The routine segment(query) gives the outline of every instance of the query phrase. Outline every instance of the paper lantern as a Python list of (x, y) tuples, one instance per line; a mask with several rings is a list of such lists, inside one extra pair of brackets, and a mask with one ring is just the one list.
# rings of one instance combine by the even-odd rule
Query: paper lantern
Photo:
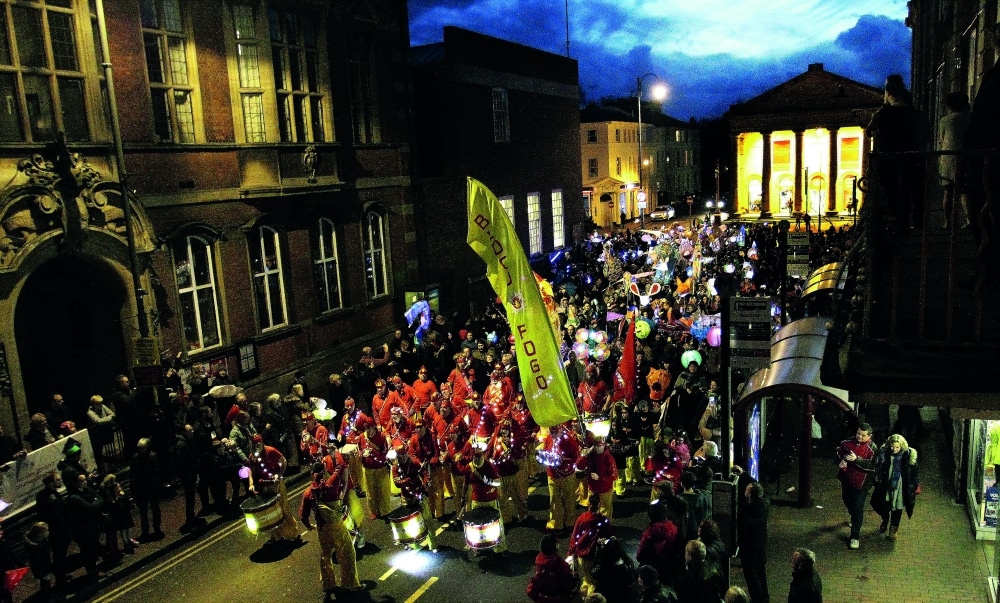
[(709, 329), (707, 336), (707, 340), (708, 344), (712, 347), (718, 347), (721, 345), (722, 335), (722, 328), (718, 326), (714, 326)]

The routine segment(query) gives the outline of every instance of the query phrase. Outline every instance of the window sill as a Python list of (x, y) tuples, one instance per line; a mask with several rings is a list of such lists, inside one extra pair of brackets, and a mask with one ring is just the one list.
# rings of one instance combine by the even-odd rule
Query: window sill
[(302, 327), (296, 323), (275, 328), (255, 335), (252, 339), (255, 344), (264, 344), (290, 336), (302, 332)]
[(320, 325), (327, 324), (349, 317), (353, 316), (357, 313), (354, 308), (341, 308), (339, 309), (326, 311), (314, 318), (313, 323)]

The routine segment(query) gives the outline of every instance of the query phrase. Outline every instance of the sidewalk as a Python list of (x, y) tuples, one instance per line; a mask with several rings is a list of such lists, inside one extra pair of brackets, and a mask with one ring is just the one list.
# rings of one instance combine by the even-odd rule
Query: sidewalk
[[(161, 500), (161, 529), (165, 536), (161, 541), (142, 543), (133, 555), (125, 555), (119, 564), (112, 566), (102, 565), (101, 569), (109, 575), (96, 584), (88, 584), (85, 571), (74, 562), (75, 544), (70, 547), (70, 563), (76, 568), (68, 591), (72, 593), (57, 597), (55, 601), (80, 602), (89, 600), (100, 590), (137, 572), (161, 559), (189, 546), (219, 526), (244, 522), (243, 516), (223, 516), (212, 514), (204, 517), (205, 527), (194, 532), (183, 534), (179, 528), (185, 523), (185, 516), (183, 491), (178, 487), (173, 497)], [(33, 603), (43, 600), (37, 596), (38, 583), (29, 573), (14, 592), (14, 603)], [(290, 490), (309, 476), (306, 471), (288, 477), (286, 481)], [(139, 522), (136, 514), (132, 536), (137, 539), (139, 532)], [(200, 509), (200, 504), (196, 502), (196, 509)]]
[[(818, 571), (822, 577), (824, 600), (839, 603), (973, 603), (989, 601), (986, 547), (993, 547), (992, 541), (975, 541), (965, 507), (952, 502), (952, 476), (947, 475), (949, 457), (936, 408), (923, 408), (922, 415), (927, 434), (918, 449), (922, 491), (911, 520), (903, 516), (897, 542), (892, 543), (876, 533), (881, 519), (869, 507), (864, 523), (860, 550), (852, 551), (847, 548), (848, 515), (840, 498), (840, 489), (833, 457), (813, 458), (812, 505), (804, 508), (786, 504), (779, 498), (772, 498), (768, 553), (768, 582), (772, 601), (783, 601), (787, 597), (792, 551), (797, 547), (811, 548), (816, 554)], [(741, 569), (734, 567), (732, 583), (744, 586)], [(765, 485), (769, 494), (774, 495), (774, 483)], [(791, 503), (796, 494), (781, 494)], [(792, 482), (786, 477), (783, 481), (781, 491)]]

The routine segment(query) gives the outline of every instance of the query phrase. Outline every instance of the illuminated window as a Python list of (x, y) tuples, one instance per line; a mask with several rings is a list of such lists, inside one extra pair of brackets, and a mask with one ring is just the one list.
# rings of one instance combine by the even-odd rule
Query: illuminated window
[(0, 0), (0, 100), (0, 142), (44, 142), (56, 140), (56, 132), (63, 131), (68, 141), (82, 141), (91, 139), (88, 125), (84, 75), (81, 69), (78, 54), (77, 18), (68, 0), (39, 0), (31, 3)]
[(268, 21), (280, 141), (285, 142), (320, 142), (325, 140), (324, 130), (323, 97), (320, 86), (320, 62), (315, 25), (316, 21), (313, 16), (292, 11), (273, 8), (268, 10)]
[(542, 235), (541, 222), (540, 199), (539, 193), (529, 193), (527, 198), (529, 241), (530, 255), (542, 252)]
[(264, 121), (263, 94), (259, 61), (260, 47), (256, 26), (256, 19), (254, 7), (241, 4), (233, 4), (233, 24), (236, 43), (236, 57), (238, 70), (240, 99), (246, 143), (261, 143), (266, 141)]
[(187, 36), (184, 31), (184, 21), (179, 0), (141, 0), (140, 7), (147, 73), (150, 87), (155, 133), (161, 142), (195, 143), (195, 111), (193, 105), (193, 95), (194, 89), (189, 67)]
[(375, 66), (375, 43), (369, 33), (361, 30), (352, 32), (350, 36), (348, 63), (349, 83), (354, 141), (358, 143), (369, 144), (381, 142), (380, 120), (379, 116)]
[(187, 351), (196, 351), (221, 345), (221, 332), (217, 285), (214, 257), (213, 244), (201, 236), (187, 236), (176, 241), (172, 249), (180, 312), (181, 327)]
[(494, 136), (496, 143), (505, 143), (510, 142), (510, 130), (508, 100), (507, 90), (502, 88), (493, 88), (492, 93)]
[(498, 201), (500, 202), (501, 206), (504, 210), (512, 225), (514, 224), (514, 199), (512, 195), (505, 196), (499, 197)]
[(259, 226), (256, 230), (257, 237), (248, 241), (250, 254), (255, 299), (260, 330), (265, 331), (287, 324), (286, 302), (282, 271), (282, 263), (281, 240), (278, 231), (269, 226)]
[(314, 272), (316, 285), (322, 311), (328, 311), (342, 308), (342, 295), (338, 255), (337, 235), (335, 225), (329, 218), (319, 218), (314, 243)]
[(366, 286), (368, 297), (372, 299), (389, 293), (388, 272), (388, 264), (386, 255), (387, 243), (387, 228), (386, 219), (381, 213), (370, 211), (364, 215), (364, 255)]
[(565, 242), (564, 232), (565, 228), (564, 224), (563, 199), (561, 190), (553, 190), (551, 199), (552, 203), (553, 244), (554, 249), (564, 246)]

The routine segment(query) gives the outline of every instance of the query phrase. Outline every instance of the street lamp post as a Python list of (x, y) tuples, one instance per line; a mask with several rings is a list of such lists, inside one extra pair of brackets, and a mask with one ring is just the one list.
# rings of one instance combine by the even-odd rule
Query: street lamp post
[[(652, 73), (648, 73), (641, 76), (637, 77), (637, 82), (638, 130), (637, 134), (638, 150), (638, 186), (637, 199), (640, 204), (640, 223), (644, 228), (644, 222), (645, 208), (643, 205), (648, 197), (645, 193), (643, 186), (643, 141), (642, 118), (642, 85), (644, 78), (651, 76), (658, 79), (659, 77)], [(661, 84), (656, 84), (652, 90), (654, 98), (661, 100), (666, 97), (666, 88)]]

